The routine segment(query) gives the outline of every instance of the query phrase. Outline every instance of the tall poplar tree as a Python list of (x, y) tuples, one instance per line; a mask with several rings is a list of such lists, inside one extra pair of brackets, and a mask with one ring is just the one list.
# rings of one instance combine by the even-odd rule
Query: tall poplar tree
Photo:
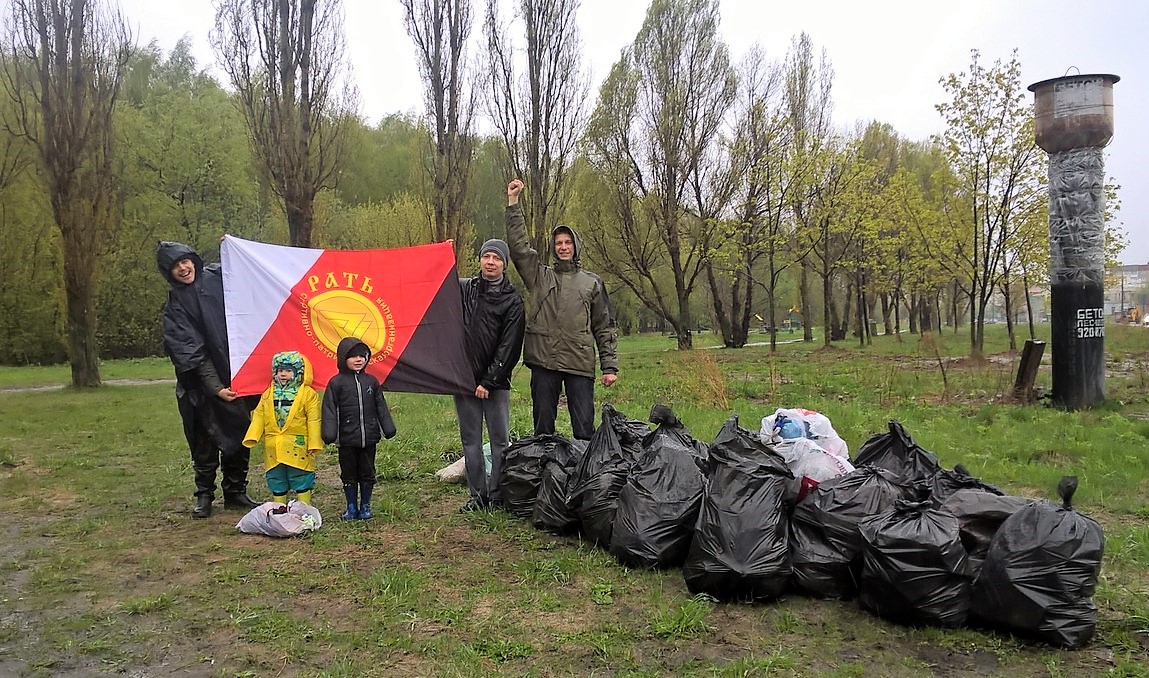
[(400, 0), (405, 12), (406, 29), (415, 46), (417, 62), (424, 84), (426, 114), (431, 133), (431, 148), (426, 170), (432, 181), (433, 237), (435, 241), (452, 240), (457, 258), (473, 236), (468, 209), (468, 191), (476, 142), (472, 131), (475, 96), (466, 62), (467, 46), (473, 23), (470, 0)]
[(118, 223), (117, 216), (113, 116), (133, 40), (121, 13), (95, 0), (61, 0), (57, 2), (10, 0), (8, 28), (3, 39), (0, 78), (13, 106), (3, 108), (5, 129), (28, 140), (34, 148), (54, 220), (60, 233), (63, 263), (67, 344), (73, 387), (94, 387), (100, 385), (96, 305), (100, 256)]
[(538, 251), (546, 251), (550, 232), (563, 210), (570, 191), (568, 181), (578, 141), (585, 129), (589, 79), (581, 64), (581, 41), (577, 24), (578, 0), (517, 0), (517, 21), (523, 25), (524, 45), (520, 54), (499, 18), (498, 0), (488, 0), (485, 25), (489, 62), (487, 76), (489, 112), (506, 149), (508, 163), (507, 172), (524, 180), (524, 213), (528, 234)]
[(333, 188), (345, 156), (346, 131), (357, 106), (357, 93), (346, 72), (342, 0), (217, 0), (215, 22), (211, 40), (220, 64), (235, 89), (237, 102), (246, 120), (253, 149), (275, 192), (281, 199), (287, 219), (291, 246), (310, 247), (313, 239), (315, 197), (321, 190)]

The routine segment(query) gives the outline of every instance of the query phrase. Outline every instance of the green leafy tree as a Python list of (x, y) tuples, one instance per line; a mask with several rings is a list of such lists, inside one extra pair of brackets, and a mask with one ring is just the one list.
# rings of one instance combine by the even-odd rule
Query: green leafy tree
[(209, 261), (217, 257), (220, 237), (225, 233), (261, 240), (286, 240), (287, 228), (281, 213), (269, 207), (266, 192), (261, 195), (259, 176), (248, 143), (244, 120), (218, 83), (198, 68), (187, 40), (181, 40), (166, 57), (154, 44), (135, 53), (129, 63), (125, 96), (117, 112), (123, 170), (121, 227), (107, 249), (99, 298), (101, 321), (99, 336), (102, 357), (129, 357), (157, 354), (161, 349), (159, 314), (166, 296), (167, 283), (155, 271), (154, 251), (157, 240), (180, 240), (196, 248)]
[(348, 156), (341, 170), (336, 192), (340, 200), (346, 205), (375, 204), (388, 202), (404, 194), (422, 195), (427, 191), (423, 167), (424, 152), (429, 143), (427, 129), (420, 120), (411, 116), (395, 114), (384, 117), (375, 127), (367, 127), (361, 124), (350, 124), (348, 131)]
[[(726, 347), (743, 347), (747, 341), (754, 312), (756, 288), (762, 285), (771, 299), (781, 270), (776, 264), (777, 255), (787, 246), (788, 235), (783, 230), (788, 214), (787, 185), (781, 180), (790, 134), (788, 118), (782, 110), (782, 71), (778, 65), (767, 63), (764, 52), (757, 47), (750, 51), (740, 65), (738, 94), (733, 109), (733, 123), (727, 147), (730, 160), (731, 218), (716, 220), (714, 226), (718, 232), (706, 261), (706, 271), (717, 327)], [(763, 280), (759, 273), (765, 260), (768, 272)], [(776, 326), (771, 315), (769, 326)]]
[(640, 300), (674, 327), (679, 349), (691, 349), (695, 322), (690, 299), (703, 273), (714, 233), (713, 222), (726, 206), (725, 170), (717, 140), (724, 117), (734, 99), (736, 83), (727, 48), (718, 35), (718, 4), (712, 0), (653, 0), (631, 50), (626, 50), (604, 83), (586, 136), (588, 158), (608, 192), (609, 214), (586, 234), (590, 248)]
[[(35, 152), (28, 141), (0, 128), (0, 364), (58, 363), (66, 359), (66, 344), (62, 341), (63, 313), (59, 300), (62, 280), (58, 229), (54, 225), (50, 209), (43, 195), (42, 185), (29, 169)], [(11, 100), (0, 99), (0, 108), (11, 106)]]
[(988, 69), (981, 63), (979, 51), (973, 49), (969, 71), (944, 77), (941, 82), (951, 99), (936, 106), (947, 125), (939, 140), (950, 162), (956, 183), (952, 201), (946, 211), (953, 236), (952, 248), (939, 244), (934, 251), (960, 284), (970, 306), (970, 351), (972, 357), (981, 357), (984, 345), (984, 325), (986, 309), (1001, 280), (1012, 235), (1025, 221), (1026, 200), (1040, 181), (1039, 158), (1034, 140), (1032, 112), (1025, 89), (1020, 82), (1021, 66), (1015, 51), (1007, 63), (997, 59)]
[[(823, 150), (831, 140), (831, 127), (833, 68), (825, 50), (815, 62), (813, 42), (804, 31), (794, 38), (786, 57), (786, 101), (793, 137), (789, 170), (792, 177), (789, 181), (798, 189), (792, 192), (790, 207), (793, 211), (797, 230), (809, 232), (812, 225), (809, 206), (824, 188), (816, 180), (824, 175), (811, 169), (824, 163)], [(800, 263), (799, 291), (801, 308), (808, 309), (811, 305), (808, 280), (811, 262), (808, 256), (810, 248), (797, 239), (793, 258)], [(813, 341), (812, 324), (806, 321), (803, 325), (803, 340), (809, 342)]]

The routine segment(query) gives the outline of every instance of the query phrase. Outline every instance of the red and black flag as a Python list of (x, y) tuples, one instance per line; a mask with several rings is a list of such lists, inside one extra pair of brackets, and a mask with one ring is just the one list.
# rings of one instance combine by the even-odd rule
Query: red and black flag
[(295, 349), (307, 357), (314, 369), (313, 387), (321, 389), (338, 370), (335, 350), (342, 338), (356, 336), (372, 349), (368, 371), (379, 379), (385, 390), (443, 394), (468, 394), (474, 392), (475, 382), (464, 351), (461, 294), (451, 242), (401, 248), (369, 250), (323, 250), (272, 245), (225, 236), (221, 249), (232, 386), (241, 395), (259, 394), (267, 387), (273, 354)]

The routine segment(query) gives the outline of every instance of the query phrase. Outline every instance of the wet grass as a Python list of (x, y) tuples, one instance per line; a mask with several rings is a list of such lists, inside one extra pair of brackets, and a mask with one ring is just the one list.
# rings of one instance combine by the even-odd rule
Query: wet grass
[[(0, 392), (0, 475), (6, 547), (0, 561), (0, 674), (16, 676), (165, 675), (221, 676), (902, 676), (1009, 675), (1014, 676), (1149, 675), (1149, 456), (1145, 375), (1134, 368), (1110, 373), (1110, 401), (1095, 411), (1068, 413), (1041, 406), (1002, 405), (996, 397), (1011, 383), (1017, 357), (998, 354), (979, 364), (954, 360), (944, 380), (937, 365), (912, 349), (917, 337), (878, 337), (870, 349), (785, 344), (773, 355), (763, 347), (678, 353), (666, 337), (623, 338), (623, 378), (598, 398), (639, 419), (657, 402), (669, 403), (698, 437), (709, 440), (732, 411), (752, 430), (777, 407), (807, 407), (827, 414), (854, 451), (893, 417), (949, 467), (959, 462), (1012, 493), (1049, 497), (1063, 473), (1081, 477), (1077, 508), (1105, 525), (1108, 543), (1096, 600), (1102, 613), (1096, 639), (1082, 651), (1065, 651), (978, 629), (914, 629), (887, 624), (849, 602), (813, 600), (794, 595), (760, 605), (722, 604), (688, 593), (679, 570), (648, 572), (623, 569), (608, 553), (572, 538), (547, 535), (504, 513), (457, 513), (466, 491), (437, 483), (431, 475), (459, 450), (450, 398), (404, 394), (390, 396), (400, 435), (380, 446), (375, 521), (340, 523), (341, 499), (334, 452), (322, 455), (315, 501), (326, 519), (323, 529), (299, 539), (275, 540), (237, 533), (238, 511), (218, 511), (210, 520), (191, 520), (191, 471), (170, 384), (109, 386), (91, 391)], [(511, 423), (520, 436), (529, 427), (528, 373), (518, 370)], [(108, 373), (153, 380), (169, 377), (165, 362), (125, 366), (108, 363)], [(1115, 337), (1111, 362), (1134, 366), (1149, 356), (1134, 334), (1128, 349)], [(40, 384), (45, 368), (0, 376), (2, 383)], [(252, 494), (266, 496), (257, 464), (252, 473)]]

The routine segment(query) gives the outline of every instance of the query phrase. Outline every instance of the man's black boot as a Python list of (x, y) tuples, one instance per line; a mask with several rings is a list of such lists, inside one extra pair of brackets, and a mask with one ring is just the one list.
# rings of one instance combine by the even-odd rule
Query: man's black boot
[(196, 496), (196, 506), (192, 512), (193, 518), (200, 519), (211, 517), (212, 509), (212, 505), (213, 497), (209, 494), (201, 494)]
[(225, 494), (224, 501), (225, 508), (240, 509), (249, 510), (259, 505), (258, 503), (253, 500), (244, 492), (230, 494)]

